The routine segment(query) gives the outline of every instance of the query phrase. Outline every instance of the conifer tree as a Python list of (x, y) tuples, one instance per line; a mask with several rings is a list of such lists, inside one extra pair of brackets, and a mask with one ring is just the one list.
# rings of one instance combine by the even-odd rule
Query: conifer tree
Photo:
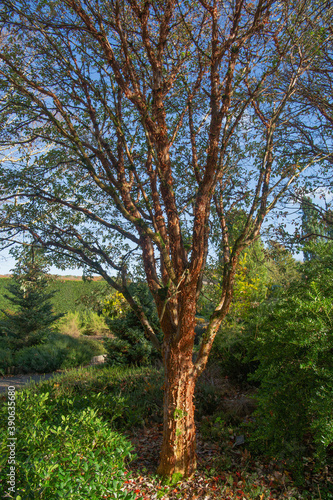
[(47, 276), (45, 267), (42, 262), (41, 258), (36, 257), (35, 251), (33, 247), (29, 255), (24, 255), (18, 262), (13, 273), (13, 281), (7, 288), (10, 294), (5, 296), (11, 303), (15, 307), (14, 311), (2, 310), (5, 315), (5, 319), (1, 321), (0, 326), (1, 335), (7, 337), (7, 342), (12, 348), (17, 349), (38, 344), (43, 342), (53, 330), (52, 324), (63, 315), (53, 313), (51, 299), (55, 293), (47, 290), (49, 283), (49, 277)]

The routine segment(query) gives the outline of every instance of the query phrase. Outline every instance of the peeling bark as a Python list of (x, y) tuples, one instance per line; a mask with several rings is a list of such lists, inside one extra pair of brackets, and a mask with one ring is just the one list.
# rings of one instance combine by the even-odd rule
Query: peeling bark
[(196, 378), (192, 361), (192, 352), (183, 353), (182, 350), (171, 349), (166, 345), (164, 352), (165, 379), (164, 394), (164, 417), (163, 440), (158, 472), (161, 476), (172, 477), (173, 474), (180, 474), (184, 477), (191, 477), (196, 469), (196, 442), (194, 413), (195, 407), (193, 401)]

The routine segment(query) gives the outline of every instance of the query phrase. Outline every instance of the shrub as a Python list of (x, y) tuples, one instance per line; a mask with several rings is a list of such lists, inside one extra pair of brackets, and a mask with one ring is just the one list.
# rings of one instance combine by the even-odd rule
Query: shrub
[[(107, 363), (112, 364), (131, 364), (142, 365), (147, 364), (160, 357), (159, 354), (146, 337), (144, 329), (139, 320), (132, 309), (128, 308), (118, 317), (114, 318), (105, 318), (111, 332), (116, 338), (105, 341), (105, 345), (107, 352)], [(141, 305), (150, 323), (157, 335), (161, 338), (162, 334), (156, 309), (155, 304), (147, 286), (145, 283), (131, 284), (131, 293)]]
[[(232, 381), (238, 384), (249, 384), (249, 375), (253, 374), (258, 366), (258, 361), (253, 359), (255, 350), (255, 341), (257, 329), (257, 325), (262, 309), (256, 307), (246, 313), (242, 321), (228, 321), (223, 323), (217, 334), (213, 344), (209, 363), (218, 363), (221, 369), (222, 375), (227, 377)], [(255, 385), (255, 381), (250, 381), (251, 384)]]
[[(106, 497), (121, 500), (134, 500), (136, 497), (134, 493), (123, 491), (125, 460), (131, 459), (132, 446), (124, 437), (113, 431), (97, 415), (97, 411), (89, 407), (82, 409), (73, 408), (73, 401), (68, 398), (59, 411), (57, 402), (49, 392), (31, 389), (16, 393), (16, 399), (19, 410), (16, 415), (16, 432), (17, 442), (21, 444), (16, 450), (16, 492), (22, 499), (83, 500), (89, 499), (96, 500)], [(8, 453), (5, 424), (2, 424), (1, 433), (3, 437), (0, 447), (0, 479), (5, 491), (8, 471)], [(6, 404), (1, 410), (2, 422), (6, 421)]]
[(7, 348), (0, 348), (0, 373), (1, 375), (5, 375), (10, 367), (12, 367), (14, 363), (13, 359), (13, 355), (11, 350)]
[(105, 321), (105, 318), (95, 312), (89, 310), (82, 312), (76, 311), (67, 313), (57, 324), (59, 331), (64, 334), (73, 337), (78, 337), (83, 334), (84, 335), (98, 335), (102, 336), (111, 333)]
[(102, 335), (100, 336), (106, 335), (110, 333), (110, 331), (107, 325), (104, 317), (95, 312), (91, 311), (85, 311), (81, 316), (81, 332), (85, 335)]
[(262, 318), (256, 343), (257, 359), (260, 363), (254, 378), (260, 382), (258, 397), (257, 427), (255, 446), (265, 448), (267, 444), (271, 452), (284, 454), (299, 460), (307, 444), (315, 445), (318, 464), (325, 459), (325, 451), (333, 441), (333, 324), (332, 292), (333, 272), (329, 267), (323, 267), (318, 260), (320, 266), (313, 262), (309, 266), (304, 264), (304, 284), (295, 284), (271, 310)]
[[(111, 365), (117, 365), (121, 364), (126, 365), (145, 365), (149, 363), (151, 354), (153, 348), (151, 342), (146, 339), (143, 332), (138, 328), (124, 328), (121, 333), (123, 338), (106, 339), (104, 344), (107, 352), (106, 362)], [(120, 334), (119, 329), (116, 334)]]
[(33, 372), (42, 373), (54, 371), (58, 369), (65, 369), (75, 367), (89, 363), (94, 356), (105, 353), (105, 350), (101, 343), (88, 339), (75, 338), (57, 333), (53, 333), (47, 343), (36, 346), (27, 347), (20, 350), (15, 354), (15, 365), (22, 373), (31, 373)]
[(42, 344), (38, 346), (25, 347), (16, 352), (15, 357), (15, 365), (22, 373), (30, 373), (34, 372), (41, 373), (50, 372), (59, 369), (66, 354), (65, 350), (51, 344)]

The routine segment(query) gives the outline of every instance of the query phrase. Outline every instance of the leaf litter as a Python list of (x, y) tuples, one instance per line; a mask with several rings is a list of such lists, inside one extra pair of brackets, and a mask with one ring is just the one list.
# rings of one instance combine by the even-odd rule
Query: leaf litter
[[(234, 429), (229, 429), (229, 436), (222, 441), (217, 439), (210, 443), (206, 433), (201, 433), (199, 424), (197, 427), (197, 470), (192, 478), (173, 484), (163, 484), (161, 478), (156, 474), (162, 442), (162, 423), (153, 422), (142, 429), (132, 429), (128, 436), (134, 446), (136, 457), (128, 466), (124, 488), (137, 494), (137, 500), (303, 500), (333, 500), (333, 482), (332, 473), (328, 471), (315, 472), (313, 463), (309, 460), (305, 467), (304, 478), (304, 484), (301, 488), (296, 487), (291, 473), (286, 468), (285, 461), (264, 457), (252, 456), (250, 451), (246, 447), (246, 437), (242, 434), (236, 435)], [(227, 384), (228, 388), (228, 401), (237, 401), (247, 396)], [(244, 416), (244, 422), (251, 419), (252, 410), (248, 415)], [(200, 422), (209, 421), (209, 416), (204, 416)]]

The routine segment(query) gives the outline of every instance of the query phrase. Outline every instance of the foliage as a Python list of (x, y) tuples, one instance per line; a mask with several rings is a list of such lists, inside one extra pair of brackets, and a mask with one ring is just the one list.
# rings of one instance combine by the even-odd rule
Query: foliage
[(25, 347), (17, 351), (14, 358), (14, 364), (20, 373), (42, 373), (51, 372), (59, 369), (67, 353), (54, 344), (46, 343), (40, 345)]
[(258, 333), (255, 342), (256, 359), (260, 362), (254, 378), (260, 382), (257, 417), (258, 421), (257, 439), (255, 446), (268, 447), (273, 453), (283, 453), (297, 462), (300, 458), (306, 444), (314, 444), (316, 449), (316, 458), (319, 463), (325, 459), (325, 451), (333, 442), (333, 364), (332, 360), (333, 338), (333, 314), (332, 301), (333, 287), (332, 246), (325, 244), (326, 254), (320, 251), (322, 257), (303, 264), (303, 281), (295, 283), (281, 299), (265, 311), (258, 324)]
[[(163, 382), (163, 371), (150, 367), (112, 367), (103, 365), (98, 367), (84, 367), (68, 371), (49, 380), (31, 386), (31, 390), (36, 393), (49, 392), (48, 407), (49, 411), (57, 407), (57, 413), (66, 412), (69, 408), (76, 411), (80, 411), (89, 407), (97, 411), (98, 417), (107, 422), (114, 428), (125, 431), (132, 428), (146, 425), (150, 422), (161, 422), (162, 418), (163, 396), (162, 388)], [(67, 400), (73, 401), (70, 405)]]
[[(67, 279), (60, 277), (54, 277), (49, 284), (49, 291), (55, 294), (50, 299), (54, 310), (61, 314), (74, 313), (77, 311), (81, 313), (85, 311), (89, 308), (82, 298), (88, 296), (94, 297), (99, 295), (104, 298), (107, 295), (104, 281), (84, 281), (80, 279), (77, 280), (72, 277)], [(9, 277), (0, 278), (0, 309), (12, 309), (14, 312), (17, 308), (9, 300), (4, 297), (7, 289), (7, 286), (13, 283), (13, 279)]]
[[(33, 473), (50, 482), (55, 489), (60, 488), (60, 482), (55, 470), (48, 480), (49, 464), (59, 463), (62, 471), (64, 462), (69, 468), (72, 481), (78, 480), (79, 484), (88, 483), (91, 476), (83, 467), (87, 462), (94, 473), (108, 470), (108, 463), (99, 452), (100, 425), (92, 422), (98, 432), (98, 440), (95, 447), (90, 426), (91, 411), (96, 413), (95, 418), (106, 424), (109, 431), (119, 438), (118, 444), (124, 449), (127, 445), (120, 436), (120, 432), (133, 430), (131, 435), (139, 437), (138, 457), (147, 466), (151, 451), (158, 449), (157, 443), (160, 437), (160, 427), (151, 424), (161, 421), (163, 372), (149, 367), (136, 368), (108, 367), (104, 366), (84, 368), (59, 375), (50, 380), (35, 384), (24, 390), (25, 396), (19, 400), (27, 418), (20, 420), (20, 436), (24, 436), (24, 452), (19, 455), (19, 480), (27, 475), (20, 465), (27, 456), (26, 464), (35, 465), (29, 472), (31, 478)], [(159, 498), (192, 498), (201, 492), (203, 498), (210, 494), (219, 498), (242, 496), (246, 500), (279, 499), (311, 500), (318, 497), (318, 476), (314, 476), (315, 482), (313, 491), (296, 490), (285, 463), (251, 455), (246, 445), (238, 448), (233, 447), (235, 437), (244, 433), (244, 427), (237, 425), (231, 415), (221, 411), (225, 398), (215, 385), (203, 380), (198, 385), (196, 395), (196, 405), (201, 437), (204, 441), (205, 454), (199, 454), (200, 465), (199, 471), (191, 481), (183, 486), (161, 487), (161, 479), (150, 474), (142, 467), (137, 474), (127, 471), (126, 477), (118, 475), (115, 469), (111, 470), (119, 481), (117, 488), (123, 487), (126, 478), (126, 491), (139, 492), (147, 500), (154, 494)], [(6, 405), (4, 404), (0, 414), (1, 438), (6, 432)], [(79, 437), (76, 426), (81, 422), (80, 415), (90, 421), (81, 427), (86, 435)], [(119, 471), (124, 468), (123, 459), (116, 450), (112, 462), (119, 465)], [(227, 397), (237, 400), (238, 392), (227, 383)], [(332, 496), (324, 491), (325, 483), (320, 482), (321, 500), (331, 500)], [(74, 439), (64, 435), (66, 424), (71, 431), (73, 421)], [(0, 474), (0, 479), (6, 481), (7, 464)], [(26, 433), (31, 431), (41, 433), (40, 439), (33, 434), (30, 440)], [(210, 403), (215, 393), (214, 407), (219, 410), (215, 413)], [(50, 460), (37, 462), (37, 458), (46, 456)], [(47, 426), (55, 430), (46, 437)], [(64, 484), (62, 495), (66, 499), (67, 488)], [(28, 395), (30, 403), (20, 402)], [(78, 439), (80, 448), (74, 446)], [(39, 405), (33, 409), (33, 401)], [(23, 481), (22, 488), (29, 486)], [(51, 493), (47, 498), (54, 500)], [(67, 443), (66, 449), (60, 448)], [(32, 458), (28, 462), (28, 453)], [(29, 483), (32, 490), (35, 485)], [(72, 500), (81, 498), (73, 496)]]
[(81, 335), (97, 335), (101, 336), (106, 335), (110, 333), (109, 329), (105, 321), (105, 318), (90, 310), (82, 312), (77, 311), (68, 313), (56, 324), (60, 332), (74, 337), (77, 337)]
[[(215, 338), (211, 353), (211, 362), (219, 361), (223, 374), (238, 383), (248, 383), (250, 374), (254, 372), (258, 365), (258, 361), (253, 359), (255, 351), (255, 341), (261, 316), (265, 314), (265, 307), (270, 308), (281, 294), (287, 290), (291, 282), (299, 279), (296, 261), (288, 251), (273, 241), (265, 249), (262, 242), (258, 241), (241, 255), (238, 268), (235, 276), (234, 297), (229, 314), (222, 324)], [(207, 293), (216, 293), (212, 287)], [(215, 267), (215, 272), (218, 277), (219, 268)]]
[[(291, 282), (298, 278), (297, 264), (291, 253), (275, 241), (271, 240), (264, 246), (260, 239), (241, 253), (235, 277), (233, 300), (228, 316), (222, 327), (223, 330), (226, 324), (230, 326), (244, 319), (251, 310), (265, 300), (268, 296), (275, 297), (289, 286)], [(206, 317), (211, 314), (213, 305), (221, 292), (223, 277), (223, 268), (219, 259), (214, 259), (208, 267), (204, 278), (209, 282), (204, 288), (198, 304), (198, 312)]]
[(9, 368), (13, 366), (13, 355), (12, 351), (8, 348), (5, 348), (1, 347), (0, 350), (0, 375), (4, 376), (7, 372)]
[(222, 326), (215, 339), (211, 355), (211, 363), (218, 362), (221, 370), (221, 373), (235, 383), (241, 384), (256, 383), (253, 381), (249, 382), (249, 375), (254, 373), (258, 365), (258, 361), (253, 359), (255, 350), (256, 322), (254, 319), (259, 311), (254, 311), (250, 314), (239, 324), (226, 324)]
[(60, 369), (65, 369), (75, 367), (89, 363), (93, 356), (99, 355), (105, 353), (105, 349), (100, 342), (82, 338), (76, 338), (66, 335), (57, 333), (53, 333), (45, 343), (33, 346), (22, 348), (14, 352), (8, 349), (3, 351), (3, 359), (1, 356), (0, 366), (4, 370), (9, 367), (13, 367), (21, 373), (42, 373), (54, 371)]
[(105, 342), (105, 347), (107, 351), (107, 355), (106, 362), (111, 365), (117, 365), (121, 364), (126, 365), (145, 365), (149, 363), (149, 359), (152, 351), (152, 345), (145, 337), (141, 328), (128, 328), (122, 332), (118, 330), (117, 334), (123, 335), (123, 339), (119, 338), (107, 339)]
[[(10, 306), (10, 301), (4, 297), (8, 289), (8, 285), (12, 283), (12, 279), (8, 277), (0, 277), (0, 311), (4, 309), (8, 309)], [(5, 316), (1, 311), (0, 316), (0, 320), (1, 319)]]
[(128, 308), (126, 301), (121, 293), (115, 291), (104, 298), (102, 305), (102, 312), (104, 315), (112, 318), (123, 314)]
[[(228, 321), (238, 320), (245, 315), (252, 305), (260, 302), (266, 297), (268, 288), (270, 283), (270, 279), (265, 252), (262, 242), (258, 240), (241, 254), (235, 276), (235, 280), (233, 300), (228, 317)], [(209, 283), (204, 289), (204, 293), (200, 298), (198, 306), (198, 312), (208, 318), (216, 302), (221, 294), (223, 283), (223, 259), (218, 259), (211, 262), (206, 272), (206, 279)]]
[[(97, 414), (97, 410), (88, 406), (81, 408), (76, 407), (71, 399), (61, 400), (61, 410), (58, 406), (53, 394), (42, 388), (40, 392), (30, 389), (15, 394), (19, 410), (16, 417), (16, 435), (19, 445), (16, 451), (16, 473), (17, 493), (24, 500), (45, 499), (60, 500), (64, 499), (75, 500), (110, 498), (121, 500), (135, 500), (135, 493), (124, 492), (122, 488), (125, 474), (125, 460), (131, 459), (131, 445), (124, 437), (113, 431), (109, 427)], [(1, 462), (1, 481), (5, 492), (8, 450), (6, 446), (7, 439), (3, 438), (0, 450)], [(1, 411), (2, 434), (6, 433), (5, 425), (7, 409), (4, 404)]]
[(49, 280), (44, 269), (38, 262), (33, 261), (31, 262), (27, 259), (18, 262), (14, 272), (14, 281), (7, 287), (11, 295), (4, 295), (18, 309), (14, 312), (4, 310), (5, 319), (0, 322), (0, 331), (1, 336), (7, 337), (7, 341), (13, 349), (18, 349), (35, 345), (45, 341), (53, 330), (52, 324), (63, 315), (59, 314), (54, 314), (52, 305), (50, 301), (54, 294), (48, 290), (48, 284)]
[(302, 213), (302, 229), (303, 251), (304, 259), (307, 261), (311, 260), (314, 256), (311, 252), (311, 248), (316, 246), (316, 243), (321, 241), (325, 242), (325, 239), (332, 239), (333, 233), (332, 214), (332, 210), (327, 208), (327, 205), (325, 212), (321, 207), (316, 205), (309, 197), (303, 196), (300, 204)]
[(102, 335), (109, 334), (110, 331), (106, 323), (105, 318), (92, 311), (86, 311), (80, 315), (81, 331), (83, 335)]
[(82, 313), (89, 308), (88, 303), (84, 302), (84, 297), (95, 297), (104, 296), (106, 289), (104, 281), (81, 280), (67, 279), (65, 280), (60, 277), (52, 283), (50, 287), (50, 291), (57, 291), (52, 301), (55, 310), (61, 313), (78, 312)]
[(284, 247), (284, 246), (273, 240), (267, 241), (267, 247), (265, 250), (265, 265), (267, 269), (269, 279), (268, 283), (269, 287), (268, 293), (268, 297), (273, 298), (277, 298), (282, 292), (287, 290), (291, 283), (295, 282), (300, 279), (299, 262), (296, 261), (291, 252)]
[(64, 356), (60, 366), (61, 369), (65, 369), (87, 364), (91, 361), (92, 357), (105, 353), (105, 348), (100, 342), (87, 338), (74, 339), (71, 337), (60, 335), (54, 340), (54, 345), (57, 346), (65, 352), (65, 356)]
[(78, 304), (84, 305), (86, 309), (90, 310), (100, 315), (112, 317), (122, 314), (127, 306), (127, 304), (122, 294), (114, 290), (103, 282), (100, 287), (89, 290), (89, 289), (83, 294), (80, 297), (76, 302)]
[[(242, 318), (246, 315), (253, 304), (257, 304), (266, 298), (267, 292), (267, 281), (268, 283), (267, 271), (262, 261), (258, 266), (258, 262), (254, 257), (256, 254), (256, 249), (252, 249), (250, 255), (245, 251), (240, 259), (235, 276), (234, 297), (233, 305), (231, 305), (229, 317)], [(264, 259), (264, 254), (262, 248), (259, 249), (263, 257), (260, 258)], [(256, 263), (257, 265), (252, 265)]]
[(79, 337), (82, 333), (81, 328), (81, 324), (80, 313), (77, 311), (73, 312), (68, 312), (58, 321), (57, 326), (58, 329), (62, 334), (71, 336), (72, 337)]
[[(107, 363), (111, 364), (144, 365), (158, 358), (158, 354), (152, 345), (150, 341), (146, 338), (144, 329), (139, 320), (132, 309), (125, 307), (117, 318), (107, 317), (106, 320), (111, 332), (117, 338), (105, 340), (105, 347), (107, 350)], [(131, 284), (131, 293), (141, 305), (150, 323), (153, 327), (155, 332), (161, 337), (161, 332), (155, 305), (146, 283)]]

